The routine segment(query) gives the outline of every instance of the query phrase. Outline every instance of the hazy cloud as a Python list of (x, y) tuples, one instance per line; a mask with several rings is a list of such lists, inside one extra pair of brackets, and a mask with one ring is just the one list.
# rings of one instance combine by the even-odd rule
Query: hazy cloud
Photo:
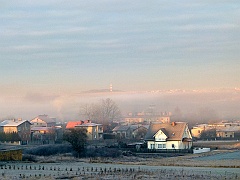
[(49, 103), (57, 99), (60, 96), (54, 95), (49, 95), (38, 93), (27, 93), (24, 98), (27, 102), (28, 100), (29, 102), (38, 104), (39, 103)]
[[(19, 108), (26, 113), (28, 107), (32, 112), (45, 111), (45, 113), (55, 113), (62, 117), (72, 116), (77, 110), (78, 104), (96, 98), (91, 96), (72, 98), (71, 94), (75, 94), (92, 89), (105, 89), (112, 82), (117, 89), (128, 91), (139, 91), (159, 89), (206, 89), (228, 87), (240, 87), (240, 64), (239, 60), (240, 54), (240, 25), (239, 16), (240, 10), (238, 1), (195, 1), (185, 0), (180, 2), (172, 1), (134, 1), (121, 0), (117, 1), (107, 0), (97, 1), (93, 0), (87, 1), (78, 0), (68, 1), (42, 0), (44, 1), (29, 0), (17, 1), (9, 0), (0, 2), (0, 70), (1, 74), (0, 78), (1, 106), (6, 113), (16, 110), (20, 114)], [(212, 94), (206, 99), (207, 94), (188, 95), (182, 94), (176, 96), (171, 93), (167, 93), (156, 96), (144, 95), (119, 95), (115, 98), (122, 104), (127, 102), (129, 109), (144, 109), (144, 104), (148, 104), (152, 101), (157, 103), (154, 98), (158, 99), (159, 108), (172, 110), (178, 106), (185, 115), (190, 107), (196, 107), (191, 114), (196, 115), (201, 107), (213, 109), (220, 118), (239, 114), (235, 112), (239, 100), (237, 96), (226, 94), (225, 98)], [(226, 101), (230, 108), (228, 113), (223, 109)], [(204, 99), (212, 105), (208, 105), (201, 99)], [(20, 104), (26, 104), (21, 108)]]

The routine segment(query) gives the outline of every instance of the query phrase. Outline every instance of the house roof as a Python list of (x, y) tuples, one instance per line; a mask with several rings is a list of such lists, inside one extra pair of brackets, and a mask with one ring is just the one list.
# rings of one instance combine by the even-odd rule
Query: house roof
[(127, 131), (130, 127), (131, 126), (125, 125), (118, 125), (120, 126), (116, 126), (112, 131)]
[(103, 124), (90, 123), (85, 123), (83, 124), (74, 126), (77, 127), (88, 127), (101, 126)]
[(142, 125), (133, 130), (133, 132), (138, 131), (141, 129), (146, 129), (147, 131), (149, 126), (143, 125)]
[(45, 121), (47, 123), (51, 123), (56, 122), (56, 118), (51, 118), (47, 115), (43, 114), (45, 115), (39, 115), (33, 119), (31, 120), (38, 119)]
[(33, 127), (32, 126), (31, 131), (48, 131), (54, 129), (51, 127)]
[(149, 127), (148, 131), (145, 137), (146, 140), (154, 140), (154, 137), (156, 133), (160, 130), (169, 138), (166, 139), (170, 141), (173, 140), (182, 140), (183, 135), (185, 128), (187, 125), (187, 123), (183, 122), (174, 122), (174, 124), (172, 123), (151, 123)]
[(32, 124), (27, 120), (5, 120), (1, 122), (0, 125), (2, 127), (6, 127), (11, 126), (12, 127), (16, 127), (20, 125), (25, 122), (29, 122), (27, 123)]
[(73, 128), (77, 125), (80, 125), (84, 122), (80, 121), (69, 121), (66, 126), (66, 129), (69, 129)]

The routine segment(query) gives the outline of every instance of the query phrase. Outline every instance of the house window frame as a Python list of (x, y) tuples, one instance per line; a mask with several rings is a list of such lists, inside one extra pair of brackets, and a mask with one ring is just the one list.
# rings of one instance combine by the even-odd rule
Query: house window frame
[(150, 144), (150, 149), (155, 149), (155, 144), (153, 143)]

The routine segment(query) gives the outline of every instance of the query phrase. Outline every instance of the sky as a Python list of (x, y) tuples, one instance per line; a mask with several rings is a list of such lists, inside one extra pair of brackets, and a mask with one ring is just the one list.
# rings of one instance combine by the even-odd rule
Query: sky
[[(67, 96), (95, 89), (108, 89), (111, 82), (114, 89), (130, 92), (135, 91), (146, 91), (176, 89), (186, 89), (190, 90), (199, 89), (240, 88), (240, 45), (240, 2), (236, 0), (225, 1), (221, 0), (207, 0), (195, 1), (185, 0), (178, 2), (170, 0), (154, 1), (139, 1), (115, 0), (87, 1), (75, 0), (69, 1), (57, 0), (44, 0), (40, 1), (32, 0), (15, 1), (11, 0), (6, 1), (0, 0), (0, 106), (3, 112), (1, 116), (14, 115), (15, 111), (19, 111), (18, 116), (29, 111), (25, 110), (31, 108), (32, 104), (25, 105), (25, 109), (21, 113), (22, 104), (29, 102), (44, 102), (40, 107), (39, 103), (37, 108), (48, 110), (46, 103), (54, 104), (58, 107), (65, 103), (61, 100)], [(53, 104), (52, 108), (58, 109)]]

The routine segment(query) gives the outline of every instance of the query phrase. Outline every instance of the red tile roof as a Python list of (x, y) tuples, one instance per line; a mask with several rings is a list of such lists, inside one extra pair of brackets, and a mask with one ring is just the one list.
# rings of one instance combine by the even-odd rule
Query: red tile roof
[(76, 127), (74, 126), (79, 125), (83, 124), (83, 121), (69, 121), (66, 126), (66, 129), (70, 129)]
[(69, 121), (66, 126), (66, 129), (70, 129), (75, 127), (76, 125), (80, 125), (84, 124), (91, 123), (91, 120), (86, 120), (84, 121)]

